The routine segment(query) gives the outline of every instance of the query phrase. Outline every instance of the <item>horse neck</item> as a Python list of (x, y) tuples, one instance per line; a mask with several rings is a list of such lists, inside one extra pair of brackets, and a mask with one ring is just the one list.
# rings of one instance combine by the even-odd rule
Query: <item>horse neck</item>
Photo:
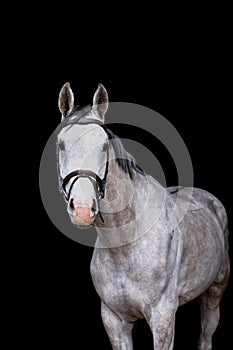
[(109, 163), (109, 168), (106, 185), (105, 199), (100, 202), (100, 209), (103, 221), (99, 218), (96, 224), (98, 235), (97, 246), (109, 248), (123, 246), (134, 242), (144, 235), (148, 231), (159, 216), (164, 206), (164, 200), (167, 192), (156, 180), (149, 176), (143, 175), (134, 170), (132, 179), (129, 174), (123, 171), (114, 160)]

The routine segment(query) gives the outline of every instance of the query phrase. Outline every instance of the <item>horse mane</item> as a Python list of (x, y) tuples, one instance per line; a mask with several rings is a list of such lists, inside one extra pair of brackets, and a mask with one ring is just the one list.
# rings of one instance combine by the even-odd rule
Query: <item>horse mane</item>
[[(99, 124), (107, 134), (115, 153), (117, 163), (120, 168), (133, 179), (134, 174), (136, 173), (144, 175), (144, 171), (141, 167), (137, 165), (135, 158), (129, 153), (125, 149), (119, 137), (112, 132), (107, 126), (108, 125), (99, 123), (93, 118), (93, 123)], [(70, 125), (70, 127), (75, 124), (79, 124), (79, 121), (85, 121), (85, 118), (91, 117), (92, 106), (90, 105), (83, 107), (76, 105), (58, 126), (56, 131), (59, 133), (66, 126)]]
[(113, 133), (110, 129), (105, 126), (107, 125), (102, 125), (103, 128), (107, 134), (110, 141), (112, 140), (114, 141), (110, 143), (113, 147), (115, 153), (116, 159), (116, 161), (118, 165), (123, 171), (129, 175), (132, 180), (135, 172), (144, 175), (144, 173), (143, 169), (139, 166), (137, 164), (135, 159), (131, 154), (126, 151), (119, 137)]

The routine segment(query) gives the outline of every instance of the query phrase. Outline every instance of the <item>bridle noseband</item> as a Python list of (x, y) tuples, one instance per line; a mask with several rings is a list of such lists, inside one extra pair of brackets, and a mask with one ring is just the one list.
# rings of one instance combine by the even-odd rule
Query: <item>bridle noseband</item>
[[(98, 193), (99, 199), (100, 199), (104, 198), (106, 181), (107, 172), (108, 164), (108, 160), (107, 163), (105, 173), (103, 180), (95, 173), (89, 170), (77, 170), (73, 171), (70, 173), (63, 179), (62, 188), (66, 201), (69, 201), (71, 192), (74, 185), (76, 181), (80, 178), (88, 178), (93, 184), (97, 193)], [(73, 178), (74, 178), (69, 188), (69, 190), (67, 194), (66, 187), (67, 183)]]

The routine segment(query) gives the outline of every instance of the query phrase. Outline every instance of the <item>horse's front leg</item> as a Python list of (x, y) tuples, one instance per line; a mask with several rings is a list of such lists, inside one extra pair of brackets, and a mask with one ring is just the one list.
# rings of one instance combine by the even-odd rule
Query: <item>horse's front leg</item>
[(147, 320), (150, 326), (153, 335), (154, 347), (155, 350), (172, 350), (174, 346), (174, 337), (175, 319), (175, 315), (177, 308), (170, 305), (169, 306), (159, 303), (156, 307), (149, 312), (147, 316)]
[(109, 308), (102, 302), (101, 305), (101, 314), (104, 325), (109, 338), (112, 345), (113, 350), (133, 350), (132, 333), (133, 323), (130, 323), (125, 321), (120, 318)]

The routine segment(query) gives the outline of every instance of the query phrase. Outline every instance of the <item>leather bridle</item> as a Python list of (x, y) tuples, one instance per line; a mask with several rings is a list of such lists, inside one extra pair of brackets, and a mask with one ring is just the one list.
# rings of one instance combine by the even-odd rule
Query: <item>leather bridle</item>
[[(77, 170), (73, 171), (70, 173), (63, 179), (62, 188), (66, 201), (69, 201), (71, 192), (74, 185), (76, 181), (80, 178), (88, 178), (93, 184), (98, 195), (99, 199), (100, 199), (104, 198), (105, 192), (106, 179), (108, 170), (108, 160), (106, 164), (105, 175), (103, 179), (102, 179), (95, 173), (93, 171), (87, 170)], [(69, 188), (68, 193), (66, 190), (66, 186), (68, 183), (73, 177), (73, 180)]]

